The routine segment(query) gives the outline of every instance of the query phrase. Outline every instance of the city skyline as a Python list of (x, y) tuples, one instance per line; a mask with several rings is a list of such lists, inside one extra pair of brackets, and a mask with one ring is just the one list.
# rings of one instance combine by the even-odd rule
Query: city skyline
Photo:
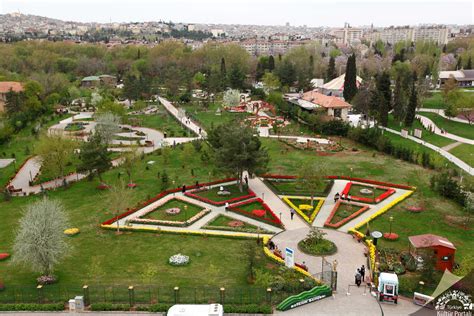
[[(226, 1), (226, 5), (222, 7), (222, 2), (214, 0), (207, 0), (198, 2), (183, 0), (174, 1), (166, 0), (162, 1), (158, 4), (148, 0), (137, 0), (132, 3), (123, 1), (102, 0), (98, 2), (90, 0), (71, 0), (66, 2), (57, 0), (3, 0), (0, 4), (0, 12), (4, 14), (14, 12), (43, 16), (69, 21), (82, 22), (141, 22), (162, 20), (167, 21), (205, 24), (282, 25), (289, 23), (293, 26), (301, 26), (306, 25), (312, 27), (322, 26), (335, 27), (343, 26), (346, 22), (354, 26), (368, 25), (372, 24), (379, 27), (427, 24), (456, 24), (460, 25), (473, 23), (473, 5), (471, 1), (458, 0), (454, 1), (432, 1), (418, 0), (413, 2), (407, 1), (352, 1), (348, 0), (335, 2), (300, 0), (293, 1), (285, 0), (268, 1), (264, 0), (256, 2), (248, 0), (236, 1)], [(459, 10), (449, 10), (455, 5)]]

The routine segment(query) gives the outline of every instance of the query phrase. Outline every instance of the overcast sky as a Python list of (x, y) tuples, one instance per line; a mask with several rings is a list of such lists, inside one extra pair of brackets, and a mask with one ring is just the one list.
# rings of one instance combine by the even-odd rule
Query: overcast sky
[(292, 25), (327, 26), (342, 26), (346, 21), (353, 25), (368, 25), (372, 23), (377, 26), (404, 25), (412, 25), (424, 23), (451, 24), (473, 24), (474, 9), (472, 0), (328, 0), (324, 1), (316, 0), (0, 0), (0, 13), (20, 12), (26, 14), (32, 14), (67, 20), (86, 22), (109, 22), (152, 21), (161, 20), (177, 22), (204, 23), (249, 24), (284, 25), (287, 21)]

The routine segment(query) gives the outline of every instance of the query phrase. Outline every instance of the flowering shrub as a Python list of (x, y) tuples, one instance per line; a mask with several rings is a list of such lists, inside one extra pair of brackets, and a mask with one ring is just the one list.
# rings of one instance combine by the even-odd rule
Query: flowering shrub
[(180, 266), (187, 265), (189, 262), (190, 261), (189, 256), (187, 256), (179, 253), (175, 255), (174, 255), (169, 258), (169, 264), (175, 266)]
[(260, 209), (256, 209), (258, 210), (254, 210), (253, 209), (252, 214), (259, 217), (264, 217), (264, 216), (266, 212), (267, 211)]
[(72, 236), (77, 235), (80, 231), (80, 229), (76, 228), (70, 228), (65, 230), (64, 229), (64, 234), (68, 236)]
[(6, 259), (10, 257), (10, 254), (8, 253), (0, 253), (0, 261), (6, 260)]
[(52, 284), (57, 282), (57, 277), (53, 275), (45, 275), (37, 278), (37, 284), (41, 285), (45, 285)]
[(383, 235), (384, 239), (394, 241), (398, 239), (399, 237), (399, 235), (398, 234), (391, 232), (393, 233), (384, 233)]
[[(314, 198), (314, 200), (318, 201), (318, 204), (315, 206), (313, 211), (309, 217), (304, 211), (304, 206), (302, 210), (301, 206), (303, 205), (296, 206), (291, 200), (293, 198), (303, 199), (301, 197), (289, 196), (283, 196), (282, 200), (286, 203), (293, 209), (307, 222), (311, 224), (312, 223), (319, 212), (325, 200), (324, 198)], [(303, 198), (310, 200), (309, 196), (308, 198)]]

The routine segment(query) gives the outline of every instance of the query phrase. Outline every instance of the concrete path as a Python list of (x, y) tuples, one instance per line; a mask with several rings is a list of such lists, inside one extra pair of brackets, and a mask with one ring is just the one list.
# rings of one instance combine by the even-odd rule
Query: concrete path
[(457, 142), (459, 142), (474, 145), (474, 140), (472, 139), (465, 138), (457, 135), (446, 132), (442, 132), (442, 130), (430, 119), (424, 116), (418, 114), (417, 113), (416, 118), (420, 119), (421, 122), (424, 127), (428, 130), (432, 129), (434, 133), (443, 137), (451, 139)]
[(0, 159), (0, 169), (3, 168), (7, 167), (9, 165), (15, 161), (15, 159)]
[(446, 116), (445, 111), (444, 109), (439, 109), (423, 108), (419, 108), (418, 107), (417, 112), (427, 112), (436, 113), (441, 116), (447, 119), (457, 122), (467, 124), (472, 124), (467, 120), (462, 118), (454, 117), (450, 117)]
[(330, 141), (328, 139), (322, 138), (306, 137), (302, 136), (280, 135), (269, 135), (265, 137), (272, 138), (292, 139), (295, 139), (300, 142), (305, 143), (309, 140), (310, 141), (319, 142), (317, 143), (324, 144), (328, 144)]
[(185, 113), (183, 110), (179, 109), (172, 104), (171, 102), (164, 98), (159, 96), (156, 96), (160, 102), (170, 114), (171, 114), (184, 126), (192, 131), (197, 135), (199, 135), (199, 137), (206, 137), (207, 135), (206, 131), (204, 129), (189, 118), (186, 118)]
[[(466, 172), (471, 175), (474, 175), (474, 168), (469, 165), (460, 159), (456, 157), (450, 153), (430, 143), (424, 141), (415, 137), (408, 135), (407, 138), (422, 145), (435, 151)], [(401, 136), (401, 132), (385, 127), (378, 127), (380, 128), (391, 133), (396, 134)]]
[(461, 142), (456, 142), (452, 143), (441, 148), (442, 150), (449, 151), (458, 146), (462, 144)]
[(347, 183), (347, 181), (345, 180), (334, 180), (334, 182), (333, 186), (316, 217), (313, 222), (312, 225), (318, 227), (323, 227), (326, 220), (330, 214), (335, 204), (334, 201), (334, 197), (336, 193), (340, 194), (343, 190)]

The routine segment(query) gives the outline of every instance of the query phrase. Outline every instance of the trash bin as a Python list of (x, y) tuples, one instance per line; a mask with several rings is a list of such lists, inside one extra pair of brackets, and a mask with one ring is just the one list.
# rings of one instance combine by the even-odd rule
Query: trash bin
[(69, 305), (69, 310), (71, 311), (75, 311), (76, 307), (76, 301), (75, 299), (71, 299), (68, 301)]
[(84, 297), (82, 296), (76, 296), (75, 299), (75, 309), (78, 311), (83, 311), (84, 309)]

